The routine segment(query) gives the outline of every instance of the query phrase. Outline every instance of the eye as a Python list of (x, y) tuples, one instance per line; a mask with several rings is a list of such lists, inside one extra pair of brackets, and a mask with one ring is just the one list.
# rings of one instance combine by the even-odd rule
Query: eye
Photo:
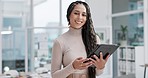
[(73, 14), (78, 15), (80, 14), (76, 12)]
[(82, 14), (82, 16), (88, 16), (86, 14)]

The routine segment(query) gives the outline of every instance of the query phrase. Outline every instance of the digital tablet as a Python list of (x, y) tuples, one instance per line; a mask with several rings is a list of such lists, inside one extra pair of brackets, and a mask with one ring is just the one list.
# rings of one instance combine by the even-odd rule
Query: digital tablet
[(100, 57), (100, 53), (101, 51), (103, 55), (103, 59), (104, 59), (110, 54), (111, 55), (116, 51), (119, 46), (114, 44), (99, 44), (101, 45), (97, 45), (97, 47), (92, 51), (90, 55), (89, 54), (87, 58), (91, 58), (90, 57), (94, 59), (92, 56), (92, 55), (96, 55), (99, 59)]

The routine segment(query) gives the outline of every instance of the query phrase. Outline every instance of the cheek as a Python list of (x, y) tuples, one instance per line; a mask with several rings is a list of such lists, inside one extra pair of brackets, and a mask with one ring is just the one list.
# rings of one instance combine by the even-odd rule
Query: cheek
[(86, 23), (86, 18), (84, 20)]
[(69, 22), (72, 22), (73, 21), (75, 17), (74, 16), (70, 16), (69, 18)]
[(71, 19), (69, 21), (70, 23), (74, 23), (72, 22), (75, 20)]
[(86, 19), (84, 19), (84, 25), (86, 23)]
[(87, 19), (87, 17), (84, 17), (83, 20), (86, 21)]

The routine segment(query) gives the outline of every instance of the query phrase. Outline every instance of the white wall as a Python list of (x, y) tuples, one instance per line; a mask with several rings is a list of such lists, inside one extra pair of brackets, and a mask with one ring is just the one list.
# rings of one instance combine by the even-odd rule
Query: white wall
[(89, 4), (90, 8), (92, 17), (94, 27), (97, 27), (101, 29), (97, 31), (100, 32), (106, 33), (105, 34), (105, 38), (103, 38), (107, 40), (103, 40), (108, 43), (108, 42), (111, 43), (112, 43), (112, 21), (111, 23), (112, 16), (111, 18), (112, 10), (112, 0), (84, 0)]
[[(136, 65), (135, 63), (136, 67), (136, 78), (143, 78), (144, 76), (143, 77), (144, 73), (144, 67), (139, 66), (142, 65), (144, 65), (144, 47), (142, 46), (138, 46), (136, 47), (135, 48), (135, 61)], [(146, 78), (148, 78), (147, 76)]]
[(145, 57), (144, 55), (145, 59), (145, 63), (148, 64), (148, 0), (144, 0), (144, 44), (145, 48), (144, 46), (145, 53)]
[(108, 16), (111, 16), (111, 0), (86, 0), (87, 3), (88, 1), (89, 6), (90, 6), (92, 18), (93, 20), (94, 26), (111, 26), (110, 17)]

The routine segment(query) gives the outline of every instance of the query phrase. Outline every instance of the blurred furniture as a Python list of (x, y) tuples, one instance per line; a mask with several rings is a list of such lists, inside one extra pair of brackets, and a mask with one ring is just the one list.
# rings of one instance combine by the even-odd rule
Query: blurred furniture
[[(3, 69), (6, 65), (7, 66), (11, 69), (15, 69), (19, 72), (24, 72), (25, 70), (25, 60), (23, 59), (19, 59), (15, 60), (3, 60), (2, 63), (2, 67)], [(4, 72), (4, 71), (5, 70), (1, 71)]]
[(118, 69), (117, 67), (118, 74), (117, 72), (118, 75), (116, 76), (120, 76), (119, 77), (123, 75), (134, 74), (135, 74), (135, 47), (133, 46), (120, 46), (118, 50), (116, 51), (118, 51), (117, 54), (118, 54), (117, 57), (117, 61)]
[(49, 72), (51, 69), (51, 62), (50, 64), (46, 64), (45, 63), (44, 68), (48, 69)]
[(136, 74), (129, 74), (127, 75), (123, 75), (116, 78), (136, 78), (135, 75)]
[(44, 67), (40, 67), (36, 69), (35, 72), (39, 74), (46, 73), (48, 73), (48, 69)]
[(16, 70), (11, 70), (4, 72), (4, 75), (14, 77), (18, 77), (19, 75), (18, 71)]

